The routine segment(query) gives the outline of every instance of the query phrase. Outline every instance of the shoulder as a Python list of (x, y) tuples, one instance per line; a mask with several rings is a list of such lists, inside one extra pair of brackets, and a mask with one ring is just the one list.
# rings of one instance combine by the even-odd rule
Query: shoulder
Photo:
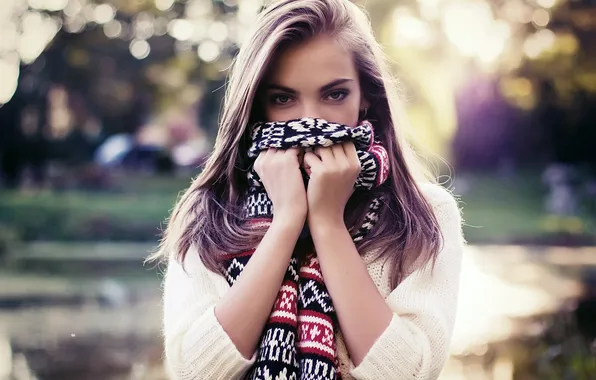
[(430, 205), (434, 208), (440, 206), (450, 205), (453, 207), (458, 208), (458, 202), (453, 194), (449, 190), (442, 186), (438, 184), (432, 183), (424, 183), (420, 184), (417, 184), (422, 194)]
[(455, 196), (447, 189), (440, 185), (432, 183), (418, 184), (420, 190), (432, 209), (439, 224), (439, 227), (444, 236), (446, 235), (461, 236), (462, 232), (461, 228), (463, 222), (462, 213), (459, 202)]

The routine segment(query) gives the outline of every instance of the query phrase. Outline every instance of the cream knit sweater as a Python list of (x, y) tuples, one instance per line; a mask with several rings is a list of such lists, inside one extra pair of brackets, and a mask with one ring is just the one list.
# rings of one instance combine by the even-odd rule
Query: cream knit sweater
[[(462, 236), (460, 212), (456, 202), (448, 192), (436, 185), (423, 185), (422, 190), (433, 208), (440, 225), (444, 239), (443, 246), (432, 272), (430, 264), (419, 268), (412, 273), (393, 290), (389, 287), (389, 273), (382, 260), (371, 260), (371, 254), (363, 257), (369, 272), (377, 287), (394, 313), (391, 323), (374, 344), (362, 362), (356, 368), (352, 364), (340, 333), (337, 337), (343, 379), (398, 380), (430, 380), (437, 379), (447, 358), (456, 310), (462, 251), (464, 240)], [(240, 379), (254, 361), (245, 359), (239, 352), (216, 318), (214, 312), (215, 303), (229, 290), (229, 285), (223, 277), (207, 270), (202, 264), (197, 253), (192, 251), (185, 256), (185, 272), (179, 263), (170, 260), (164, 283), (164, 326), (166, 365), (173, 378), (180, 380), (223, 380)]]

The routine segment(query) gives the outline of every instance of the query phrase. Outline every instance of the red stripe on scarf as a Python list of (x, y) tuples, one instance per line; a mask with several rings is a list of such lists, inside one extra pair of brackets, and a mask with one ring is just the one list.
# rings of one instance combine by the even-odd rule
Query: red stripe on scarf
[(376, 185), (377, 187), (386, 181), (389, 175), (389, 159), (388, 154), (385, 148), (378, 144), (374, 144), (368, 151), (373, 154), (377, 157), (379, 164), (379, 169), (378, 175), (376, 181)]
[(325, 314), (313, 311), (301, 310), (298, 319), (298, 329), (299, 333), (298, 350), (303, 354), (316, 354), (327, 358), (331, 361), (335, 361), (336, 344), (335, 340), (332, 320)]
[(289, 280), (285, 280), (282, 284), (281, 288), (278, 294), (268, 321), (271, 323), (281, 323), (288, 324), (296, 328), (298, 321), (297, 315), (298, 313), (297, 308), (298, 286), (296, 282)]
[(301, 266), (299, 270), (299, 276), (302, 278), (306, 278), (314, 280), (320, 282), (324, 282), (319, 262), (317, 258), (313, 257), (308, 261), (307, 265)]

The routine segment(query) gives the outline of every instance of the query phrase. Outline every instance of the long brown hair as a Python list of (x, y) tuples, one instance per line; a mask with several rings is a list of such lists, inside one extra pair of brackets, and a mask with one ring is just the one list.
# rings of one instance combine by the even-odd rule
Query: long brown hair
[[(441, 244), (441, 233), (434, 213), (418, 187), (419, 183), (431, 181), (406, 141), (405, 118), (403, 107), (397, 96), (397, 87), (390, 76), (381, 50), (374, 38), (368, 18), (357, 6), (346, 0), (280, 0), (269, 5), (259, 16), (254, 29), (240, 50), (231, 69), (219, 129), (214, 148), (202, 171), (178, 201), (170, 217), (158, 251), (151, 259), (167, 259), (173, 256), (181, 262), (191, 246), (196, 248), (205, 266), (214, 272), (223, 273), (221, 254), (255, 248), (266, 231), (246, 227), (242, 215), (242, 197), (247, 188), (246, 172), (250, 165), (245, 154), (248, 148), (247, 126), (255, 119), (258, 89), (269, 65), (281, 47), (300, 42), (323, 33), (334, 36), (352, 52), (360, 78), (363, 96), (371, 103), (367, 117), (372, 120), (376, 131), (389, 153), (391, 169), (389, 180), (378, 191), (384, 194), (385, 204), (378, 223), (373, 232), (357, 245), (360, 253), (372, 252), (391, 263), (391, 283), (394, 288), (402, 279), (408, 266), (415, 262), (423, 264), (436, 258)], [(354, 225), (362, 221), (370, 194), (356, 194), (347, 205), (347, 223)]]

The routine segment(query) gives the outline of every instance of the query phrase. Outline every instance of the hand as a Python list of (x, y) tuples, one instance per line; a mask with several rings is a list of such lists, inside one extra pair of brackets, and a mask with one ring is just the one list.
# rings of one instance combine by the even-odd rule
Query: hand
[(340, 144), (325, 148), (317, 148), (312, 152), (306, 152), (304, 156), (304, 165), (306, 173), (310, 176), (307, 193), (309, 225), (317, 226), (322, 223), (343, 223), (345, 205), (354, 191), (354, 184), (361, 170), (360, 163), (355, 147), (351, 142)]
[(274, 221), (279, 221), (297, 224), (297, 228), (302, 228), (306, 219), (308, 209), (307, 205), (306, 192), (300, 169), (299, 156), (299, 150), (295, 148), (285, 150), (269, 149), (260, 153), (254, 164), (254, 169), (259, 176), (264, 186), (267, 193), (273, 204), (274, 212)]

